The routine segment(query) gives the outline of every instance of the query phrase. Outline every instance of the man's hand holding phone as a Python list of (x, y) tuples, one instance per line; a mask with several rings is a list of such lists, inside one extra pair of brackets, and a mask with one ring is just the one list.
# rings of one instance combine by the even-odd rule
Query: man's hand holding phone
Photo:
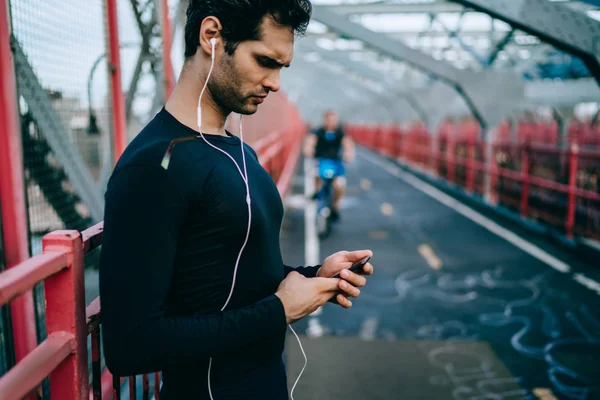
[(338, 284), (339, 292), (330, 301), (338, 304), (345, 308), (350, 308), (352, 304), (350, 297), (357, 298), (360, 294), (360, 287), (366, 286), (366, 280), (365, 276), (372, 275), (373, 271), (373, 267), (369, 262), (373, 254), (371, 250), (359, 250), (350, 252), (346, 251), (341, 251), (333, 254), (326, 259), (317, 273), (317, 277), (332, 278), (340, 278)]
[(281, 283), (275, 295), (279, 297), (284, 307), (287, 324), (292, 323), (311, 313), (328, 301), (338, 304), (345, 308), (350, 308), (352, 304), (348, 297), (357, 297), (361, 294), (359, 287), (365, 286), (366, 282), (365, 276), (373, 274), (373, 266), (369, 263), (372, 253), (369, 249), (351, 252), (344, 251), (333, 254), (324, 261), (315, 278), (307, 278), (296, 272), (291, 272)]

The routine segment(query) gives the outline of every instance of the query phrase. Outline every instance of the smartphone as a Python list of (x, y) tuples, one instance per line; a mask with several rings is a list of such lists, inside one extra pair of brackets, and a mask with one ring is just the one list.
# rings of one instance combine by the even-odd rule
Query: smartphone
[[(349, 268), (349, 270), (355, 273), (361, 273), (365, 264), (369, 262), (371, 258), (372, 257), (368, 256), (363, 259)], [(332, 277), (335, 278), (340, 278), (340, 274), (339, 273)]]

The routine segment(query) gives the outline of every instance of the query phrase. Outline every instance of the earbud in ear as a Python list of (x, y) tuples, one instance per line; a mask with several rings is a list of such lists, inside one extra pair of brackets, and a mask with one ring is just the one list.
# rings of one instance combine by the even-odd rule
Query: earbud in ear
[(215, 56), (215, 48), (217, 39), (215, 38), (211, 38), (210, 41), (212, 49), (211, 56), (214, 60)]

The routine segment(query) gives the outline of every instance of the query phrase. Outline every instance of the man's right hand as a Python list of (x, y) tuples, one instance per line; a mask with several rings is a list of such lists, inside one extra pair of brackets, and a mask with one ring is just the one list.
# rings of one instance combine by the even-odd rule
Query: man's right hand
[(307, 278), (292, 270), (280, 284), (275, 295), (279, 297), (283, 304), (286, 316), (286, 320), (288, 324), (292, 323), (317, 310), (317, 308), (323, 305), (338, 293), (339, 278)]

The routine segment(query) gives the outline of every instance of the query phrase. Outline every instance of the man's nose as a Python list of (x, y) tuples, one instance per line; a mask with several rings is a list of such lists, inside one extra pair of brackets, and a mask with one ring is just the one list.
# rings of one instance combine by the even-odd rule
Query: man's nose
[(263, 86), (269, 91), (276, 92), (280, 89), (280, 70), (276, 70), (269, 74), (263, 82)]

